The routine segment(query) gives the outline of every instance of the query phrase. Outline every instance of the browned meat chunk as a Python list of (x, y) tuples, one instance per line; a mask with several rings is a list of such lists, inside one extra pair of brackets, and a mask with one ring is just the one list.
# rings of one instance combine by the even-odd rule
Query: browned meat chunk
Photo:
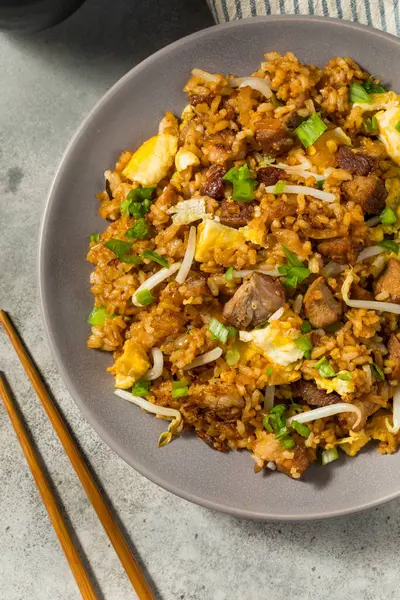
[(257, 179), (259, 183), (263, 183), (266, 187), (267, 186), (275, 185), (279, 180), (283, 178), (283, 174), (280, 169), (275, 168), (271, 166), (266, 167), (262, 167), (257, 170)]
[(363, 288), (357, 284), (353, 284), (351, 290), (351, 297), (352, 299), (361, 300), (374, 300), (374, 296), (373, 295), (370, 291)]
[(304, 305), (306, 315), (313, 327), (318, 328), (323, 328), (332, 324), (339, 320), (341, 313), (341, 309), (339, 304), (335, 299), (329, 288), (322, 277), (320, 277), (314, 281), (308, 289), (304, 297)]
[(264, 119), (266, 120), (255, 122), (255, 139), (262, 151), (270, 156), (275, 157), (280, 155), (286, 152), (292, 148), (294, 144), (294, 138), (293, 133), (287, 126), (283, 120), (277, 119)]
[(400, 263), (394, 258), (390, 258), (383, 273), (376, 282), (374, 291), (376, 295), (386, 291), (389, 295), (388, 301), (400, 304)]
[(396, 335), (392, 334), (389, 339), (388, 345), (389, 355), (389, 359), (395, 363), (392, 367), (392, 371), (389, 377), (391, 379), (400, 380), (400, 342)]
[(198, 104), (205, 103), (209, 105), (210, 105), (215, 96), (215, 92), (209, 92), (207, 93), (190, 95), (189, 99), (190, 105), (194, 107), (198, 105)]
[(293, 398), (295, 398), (301, 403), (306, 403), (311, 406), (316, 406), (321, 407), (341, 402), (341, 397), (336, 392), (328, 393), (324, 390), (318, 388), (314, 382), (301, 379), (292, 384), (292, 390)]
[(310, 463), (307, 453), (307, 449), (303, 445), (304, 443), (302, 439), (297, 438), (296, 434), (293, 434), (293, 438), (298, 442), (294, 448), (289, 450), (285, 450), (280, 441), (276, 439), (274, 433), (258, 432), (256, 440), (253, 445), (253, 456), (261, 467), (271, 460), (276, 464), (278, 471), (282, 472), (290, 476), (297, 478), (303, 474), (308, 467)]
[(249, 203), (231, 201), (225, 198), (221, 203), (221, 207), (220, 222), (227, 226), (236, 228), (244, 226), (253, 218), (254, 207), (258, 204), (253, 201)]
[(297, 213), (297, 206), (298, 208), (296, 197), (290, 196), (284, 202), (281, 197), (276, 198), (271, 202), (262, 202), (262, 213), (265, 220), (265, 224), (268, 228), (275, 219), (280, 220), (288, 216), (295, 216)]
[(355, 264), (358, 254), (362, 248), (363, 245), (350, 238), (345, 237), (343, 238), (334, 238), (323, 241), (318, 244), (318, 251), (324, 256), (328, 257), (334, 261), (342, 264), (344, 263)]
[(257, 273), (253, 273), (236, 291), (232, 298), (225, 304), (223, 312), (224, 316), (231, 324), (240, 329), (253, 328), (265, 321), (285, 303), (285, 291), (282, 284), (279, 280), (263, 274)]
[(211, 197), (217, 200), (223, 199), (224, 195), (224, 185), (222, 177), (225, 175), (225, 170), (223, 167), (216, 165), (212, 165), (208, 170), (206, 174), (207, 181), (201, 188), (201, 194)]
[(234, 408), (240, 408), (244, 407), (245, 402), (235, 385), (229, 383), (221, 382), (218, 384), (208, 384), (210, 385), (196, 384), (191, 386), (189, 399), (190, 403), (202, 408), (214, 410), (218, 411), (222, 411)]
[(350, 173), (364, 176), (368, 175), (370, 172), (376, 170), (377, 162), (375, 158), (359, 153), (354, 152), (347, 146), (344, 145), (339, 147), (336, 157), (338, 165), (342, 168), (350, 172)]
[(375, 174), (370, 174), (366, 176), (356, 175), (352, 181), (347, 181), (342, 184), (342, 188), (346, 198), (360, 204), (364, 212), (368, 214), (376, 215), (380, 214), (385, 207), (385, 201), (388, 193), (384, 184)]

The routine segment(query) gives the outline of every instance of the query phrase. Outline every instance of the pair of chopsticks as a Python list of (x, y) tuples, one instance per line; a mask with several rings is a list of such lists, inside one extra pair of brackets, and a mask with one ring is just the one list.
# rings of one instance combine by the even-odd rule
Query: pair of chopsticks
[[(0, 309), (0, 322), (11, 342), (35, 390), (46, 413), (88, 496), (140, 600), (156, 600), (153, 594), (123, 535), (92, 476), (84, 459), (34, 365), (14, 327), (6, 313)], [(4, 375), (0, 372), (0, 393), (7, 411), (52, 523), (84, 600), (99, 600), (72, 537), (34, 447), (28, 435), (23, 421), (8, 388)]]

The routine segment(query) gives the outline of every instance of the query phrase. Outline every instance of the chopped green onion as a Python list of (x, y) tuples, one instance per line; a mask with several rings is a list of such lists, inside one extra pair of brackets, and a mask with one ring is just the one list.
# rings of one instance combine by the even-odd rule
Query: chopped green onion
[(188, 381), (184, 380), (180, 381), (173, 381), (172, 384), (172, 397), (175, 398), (186, 396), (188, 395)]
[(284, 448), (288, 450), (294, 448), (295, 444), (294, 440), (289, 437), (284, 439), (280, 442)]
[(240, 359), (240, 353), (239, 349), (233, 346), (234, 347), (228, 348), (228, 349), (225, 354), (225, 359), (228, 366), (234, 366)]
[(325, 180), (320, 180), (316, 182), (316, 185), (318, 189), (322, 190), (323, 188), (323, 187)]
[(396, 254), (396, 256), (399, 252), (399, 245), (393, 240), (385, 239), (380, 242), (377, 244), (381, 247)]
[(378, 131), (378, 122), (375, 116), (373, 116), (373, 117), (365, 119), (364, 122), (364, 127), (366, 131), (372, 133)]
[(287, 264), (279, 266), (278, 269), (279, 273), (287, 276), (283, 279), (285, 286), (294, 288), (297, 287), (297, 284), (305, 280), (311, 273), (311, 272), (308, 268), (304, 267), (303, 263), (299, 261), (295, 254), (286, 247), (282, 246), (284, 252), (287, 260)]
[(323, 357), (316, 363), (315, 367), (318, 371), (321, 377), (326, 378), (332, 378), (336, 376), (336, 373), (326, 357)]
[(208, 328), (212, 335), (212, 339), (217, 339), (225, 344), (228, 338), (229, 333), (229, 329), (221, 323), (215, 318), (211, 318), (210, 323)]
[(127, 195), (125, 200), (121, 203), (120, 208), (121, 214), (127, 214), (129, 213), (136, 218), (140, 218), (149, 212), (151, 203), (151, 197), (153, 193), (156, 188), (152, 187), (150, 188), (138, 188), (131, 190)]
[(233, 184), (233, 191), (232, 196), (234, 200), (245, 202), (249, 202), (253, 200), (254, 196), (254, 189), (257, 185), (257, 180), (253, 178), (254, 172), (250, 170), (246, 163), (239, 168), (232, 167), (223, 177), (223, 179)]
[(380, 220), (383, 225), (391, 225), (395, 223), (396, 223), (397, 219), (396, 214), (393, 209), (387, 206), (385, 208), (380, 215)]
[(336, 447), (335, 447), (328, 450), (323, 451), (321, 457), (322, 465), (324, 466), (338, 459), (339, 458), (338, 451)]
[(303, 407), (297, 403), (293, 402), (293, 399), (289, 407), (289, 410), (291, 410), (295, 412), (303, 412)]
[(145, 306), (149, 305), (153, 303), (155, 299), (149, 290), (145, 289), (141, 290), (143, 291), (139, 291), (136, 295), (136, 298), (139, 303), (144, 306)]
[(371, 367), (372, 371), (373, 374), (378, 381), (384, 381), (385, 379), (385, 375), (381, 367), (375, 363), (372, 363)]
[(305, 334), (310, 332), (312, 329), (312, 327), (308, 320), (304, 320), (300, 328), (301, 333)]
[(234, 270), (232, 266), (228, 268), (225, 274), (225, 278), (227, 281), (231, 281), (233, 278), (233, 274)]
[(349, 381), (352, 380), (352, 374), (349, 372), (345, 372), (347, 371), (339, 373), (336, 375), (338, 379), (345, 381)]
[(263, 421), (264, 428), (268, 431), (275, 434), (275, 439), (279, 440), (283, 447), (287, 449), (293, 448), (295, 444), (293, 440), (290, 437), (288, 428), (286, 422), (286, 406), (283, 404), (277, 404), (264, 416)]
[(306, 438), (310, 435), (311, 432), (308, 426), (295, 420), (294, 419), (291, 423), (291, 427), (295, 430), (302, 436)]
[(315, 113), (308, 118), (308, 119), (304, 121), (295, 129), (295, 133), (304, 147), (308, 148), (324, 133), (327, 128), (326, 124), (324, 122), (318, 114)]
[(370, 94), (381, 93), (385, 93), (387, 90), (382, 86), (378, 84), (371, 80), (367, 80), (363, 85), (364, 89)]
[(395, 126), (395, 129), (398, 131), (400, 131), (400, 120), (398, 121), (397, 122)]
[(354, 103), (361, 103), (365, 104), (365, 103), (369, 104), (372, 102), (370, 97), (367, 92), (361, 84), (354, 83), (350, 85), (350, 101)]
[(139, 218), (137, 222), (125, 234), (128, 239), (136, 239), (140, 240), (145, 238), (148, 234), (149, 228), (147, 221), (143, 218)]
[(153, 261), (165, 268), (169, 266), (168, 260), (160, 255), (153, 251), (147, 250), (146, 250), (142, 253), (142, 257)]
[(294, 341), (296, 346), (303, 352), (304, 356), (306, 359), (310, 359), (311, 355), (311, 352), (313, 348), (313, 345), (310, 339), (310, 338), (305, 335), (299, 335)]
[(116, 316), (111, 314), (103, 307), (96, 308), (95, 306), (91, 312), (88, 318), (88, 324), (92, 325), (93, 326), (103, 326), (106, 318), (114, 318), (112, 317)]
[(137, 381), (134, 385), (132, 389), (132, 395), (142, 397), (146, 396), (149, 392), (150, 386), (150, 381), (142, 379)]
[(273, 192), (274, 195), (278, 195), (283, 193), (286, 185), (286, 182), (284, 181), (278, 181), (275, 186)]
[(98, 243), (100, 239), (100, 234), (96, 233), (98, 234), (91, 234), (90, 237), (90, 242), (93, 242)]
[(275, 93), (272, 93), (271, 98), (270, 96), (270, 101), (275, 108), (282, 106), (282, 104), (277, 98)]
[(238, 331), (238, 329), (232, 326), (229, 326), (227, 327), (228, 331), (228, 337), (235, 337), (237, 335)]
[(273, 369), (272, 367), (268, 367), (266, 370), (266, 374), (267, 376), (271, 376), (273, 373)]
[(138, 256), (128, 254), (132, 246), (132, 242), (125, 242), (121, 240), (114, 238), (110, 238), (104, 245), (116, 255), (121, 262), (132, 264), (140, 264), (143, 260)]

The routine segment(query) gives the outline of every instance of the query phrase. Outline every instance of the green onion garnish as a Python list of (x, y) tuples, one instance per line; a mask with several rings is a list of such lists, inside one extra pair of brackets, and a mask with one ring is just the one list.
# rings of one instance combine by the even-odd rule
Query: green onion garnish
[(279, 440), (283, 447), (287, 449), (293, 448), (295, 444), (289, 434), (289, 431), (287, 425), (286, 406), (283, 404), (277, 404), (264, 416), (263, 423), (264, 427), (267, 431), (275, 433), (275, 439)]
[(300, 328), (301, 333), (305, 334), (310, 332), (312, 329), (312, 327), (308, 320), (304, 320)]
[(396, 256), (399, 252), (399, 245), (393, 240), (385, 239), (380, 242), (377, 244), (381, 247), (396, 254)]
[(295, 133), (303, 145), (303, 146), (307, 148), (311, 146), (324, 132), (328, 128), (324, 122), (318, 114), (314, 112), (307, 120), (302, 122), (295, 130)]
[(172, 384), (172, 397), (175, 398), (186, 396), (188, 395), (188, 381), (184, 380), (180, 381), (173, 381)]
[(364, 122), (364, 127), (366, 131), (372, 133), (378, 131), (378, 122), (375, 116), (373, 116), (373, 117), (365, 119)]
[(150, 386), (150, 381), (148, 380), (141, 379), (136, 382), (132, 388), (132, 395), (142, 397), (146, 396), (149, 392)]
[(146, 250), (142, 253), (142, 257), (153, 261), (165, 268), (169, 266), (168, 260), (160, 255), (153, 251), (147, 250)]
[(143, 239), (148, 235), (149, 229), (148, 222), (143, 218), (139, 218), (135, 225), (128, 230), (125, 235), (129, 239), (135, 239), (139, 240)]
[(91, 312), (88, 318), (88, 324), (92, 325), (93, 326), (103, 326), (106, 318), (114, 318), (112, 317), (116, 316), (111, 314), (103, 307), (96, 308), (95, 306)]
[(286, 276), (283, 281), (286, 286), (289, 287), (296, 288), (298, 284), (305, 280), (311, 273), (311, 272), (308, 268), (304, 267), (303, 263), (298, 259), (294, 253), (290, 251), (286, 246), (281, 246), (284, 252), (287, 260), (287, 264), (278, 267), (278, 272)]
[(381, 93), (385, 93), (387, 90), (382, 86), (378, 84), (371, 80), (367, 80), (363, 85), (364, 89), (370, 94)]
[(229, 326), (227, 327), (228, 331), (228, 337), (236, 337), (237, 333), (238, 333), (238, 329), (232, 326)]
[(315, 367), (318, 371), (321, 377), (326, 378), (332, 378), (336, 376), (336, 373), (326, 357), (322, 357), (315, 365)]
[(396, 214), (393, 209), (387, 206), (385, 208), (380, 215), (380, 220), (383, 225), (391, 225), (395, 223), (396, 223), (397, 219)]
[(336, 447), (335, 447), (328, 450), (323, 451), (321, 457), (322, 465), (324, 466), (338, 459), (339, 458), (338, 451)]
[(136, 294), (136, 298), (139, 303), (143, 306), (145, 306), (149, 305), (153, 303), (155, 299), (149, 290), (145, 289), (140, 291)]
[(277, 98), (275, 93), (272, 93), (272, 94), (269, 100), (275, 108), (282, 106), (282, 104)]
[(240, 353), (239, 349), (233, 346), (234, 347), (228, 348), (228, 349), (225, 354), (225, 359), (228, 366), (234, 366), (240, 359)]
[(283, 193), (286, 185), (286, 182), (284, 181), (278, 181), (275, 186), (273, 192), (274, 195), (278, 195)]
[(253, 178), (254, 172), (250, 170), (246, 163), (239, 168), (232, 167), (223, 177), (223, 179), (233, 184), (233, 191), (232, 196), (234, 200), (245, 202), (249, 202), (253, 200), (254, 196), (254, 189), (257, 185), (257, 180)]
[(271, 376), (273, 373), (273, 369), (272, 367), (268, 367), (266, 370), (266, 374), (267, 376)]
[(350, 101), (354, 103), (361, 103), (366, 104), (364, 103), (370, 104), (372, 101), (370, 97), (367, 92), (361, 84), (354, 83), (350, 85)]
[(143, 260), (138, 256), (128, 254), (132, 246), (132, 242), (125, 242), (121, 240), (115, 238), (111, 238), (103, 245), (114, 253), (118, 258), (122, 262), (130, 264), (140, 264)]
[(293, 429), (297, 431), (300, 435), (306, 438), (310, 435), (311, 432), (308, 426), (295, 420), (293, 420), (290, 425)]
[(349, 372), (343, 371), (345, 372), (341, 372), (336, 375), (338, 379), (345, 381), (349, 381), (352, 380), (352, 374)]
[(294, 341), (296, 346), (303, 352), (304, 356), (306, 359), (310, 359), (311, 355), (311, 352), (313, 348), (313, 345), (310, 339), (310, 338), (305, 335), (299, 335)]
[(317, 188), (321, 190), (323, 189), (323, 187), (325, 180), (318, 180), (316, 183)]
[(375, 363), (372, 363), (371, 368), (373, 374), (378, 381), (384, 381), (385, 379), (385, 375), (381, 367)]
[(209, 326), (209, 330), (212, 335), (212, 339), (217, 339), (225, 344), (228, 338), (229, 334), (229, 329), (221, 323), (215, 318), (211, 318)]
[(150, 188), (138, 188), (131, 190), (127, 195), (125, 200), (121, 203), (120, 207), (121, 215), (129, 213), (136, 218), (140, 218), (149, 212), (151, 203), (152, 203), (151, 198), (153, 193), (156, 188), (152, 187)]
[(225, 274), (225, 278), (227, 281), (231, 281), (233, 278), (233, 274), (234, 270), (232, 266), (228, 268)]
[(98, 243), (100, 239), (100, 234), (96, 233), (98, 234), (91, 234), (90, 237), (90, 242), (93, 242)]

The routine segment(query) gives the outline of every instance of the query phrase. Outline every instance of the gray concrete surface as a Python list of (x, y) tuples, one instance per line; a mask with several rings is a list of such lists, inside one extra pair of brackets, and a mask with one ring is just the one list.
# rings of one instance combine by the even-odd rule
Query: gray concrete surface
[[(56, 371), (45, 336), (39, 308), (36, 275), (36, 250), (39, 224), (48, 188), (62, 153), (72, 133), (94, 103), (126, 71), (155, 50), (181, 36), (212, 24), (211, 16), (203, 0), (148, 0), (140, 3), (127, 0), (89, 0), (70, 20), (47, 32), (22, 36), (0, 34), (0, 305), (10, 312), (34, 355), (61, 408), (112, 503), (161, 600), (310, 600), (387, 600), (399, 598), (400, 574), (398, 569), (400, 516), (399, 501), (363, 514), (333, 521), (304, 524), (272, 524), (241, 521), (194, 506), (156, 487), (128, 467), (98, 437), (78, 411)], [(76, 600), (80, 597), (4, 409), (0, 404), (0, 600)], [(0, 369), (6, 372), (29, 424), (99, 588), (99, 597), (105, 600), (126, 600), (136, 598), (108, 541), (19, 364), (4, 335), (0, 333)]]

